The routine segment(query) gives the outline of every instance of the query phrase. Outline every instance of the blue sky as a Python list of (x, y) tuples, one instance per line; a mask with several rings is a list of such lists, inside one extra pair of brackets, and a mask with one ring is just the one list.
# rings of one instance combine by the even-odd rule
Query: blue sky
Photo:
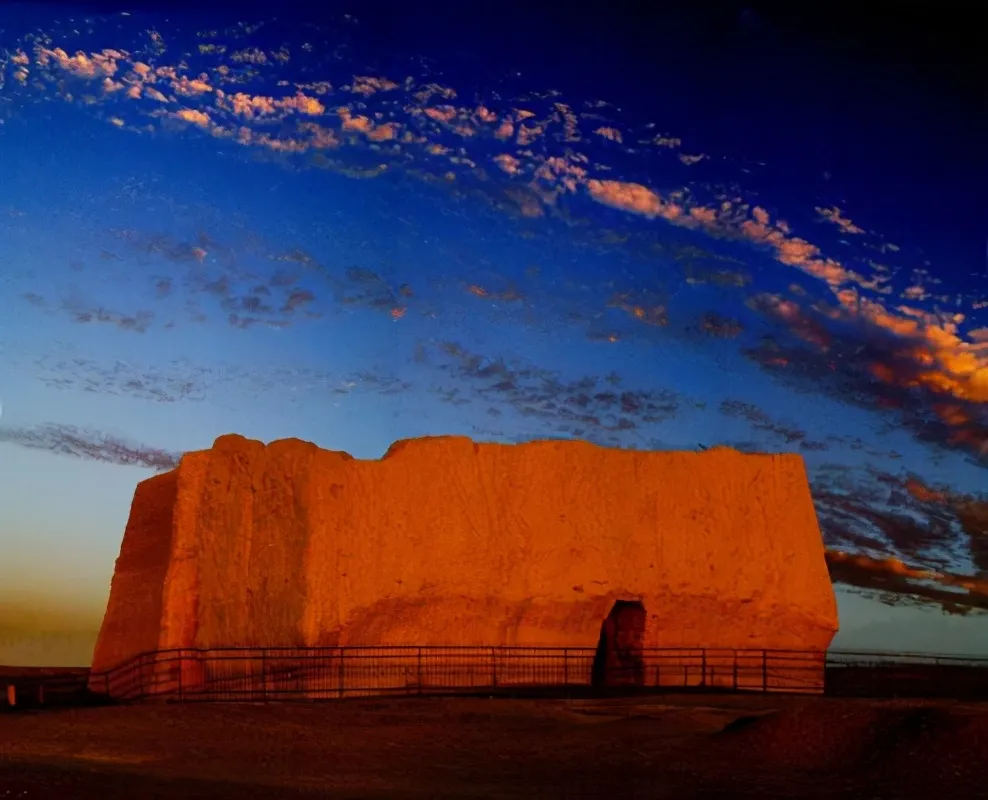
[[(886, 79), (867, 72), (838, 95), (815, 68), (782, 70), (764, 56), (733, 87), (679, 61), (635, 92), (613, 61), (582, 83), (508, 54), (471, 69), (463, 47), (438, 48), (455, 33), (374, 35), (381, 21), (325, 17), (314, 27), (189, 16), (115, 15), (34, 20), (0, 10), (0, 544), (0, 662), (86, 662), (98, 627), (134, 484), (228, 431), (268, 440), (291, 436), (374, 458), (398, 438), (446, 432), (505, 442), (545, 436), (580, 437), (615, 446), (665, 449), (727, 444), (746, 450), (801, 451), (807, 463), (842, 612), (838, 646), (988, 653), (985, 468), (988, 464), (988, 328), (978, 190), (944, 141), (965, 141), (969, 128), (941, 107), (937, 125), (921, 124), (925, 111), (876, 94), (869, 110), (849, 117), (845, 106)], [(909, 146), (926, 157), (906, 164)]]

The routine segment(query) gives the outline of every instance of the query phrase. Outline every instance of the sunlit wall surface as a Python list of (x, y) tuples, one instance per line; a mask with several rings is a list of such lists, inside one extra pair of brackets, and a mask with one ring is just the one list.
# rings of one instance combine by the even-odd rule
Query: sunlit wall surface
[[(397, 438), (449, 432), (502, 443), (557, 436), (628, 448), (693, 449), (725, 444), (747, 451), (797, 451), (806, 461), (838, 591), (842, 629), (835, 646), (988, 654), (988, 503), (988, 308), (984, 269), (958, 244), (971, 230), (944, 228), (944, 204), (961, 203), (958, 187), (930, 188), (927, 226), (915, 225), (917, 192), (864, 184), (848, 160), (830, 168), (811, 150), (821, 131), (797, 131), (772, 161), (756, 129), (784, 131), (785, 109), (763, 101), (735, 135), (689, 92), (686, 62), (652, 73), (653, 93), (635, 105), (618, 79), (608, 86), (558, 88), (505, 61), (503, 77), (441, 71), (427, 51), (375, 51), (373, 32), (357, 17), (343, 15), (308, 25), (137, 14), (61, 15), (4, 5), (0, 18), (0, 664), (85, 664), (90, 658), (135, 484), (229, 431), (265, 440), (292, 436), (363, 457), (378, 457)], [(821, 115), (818, 126), (848, 133), (855, 125)]]

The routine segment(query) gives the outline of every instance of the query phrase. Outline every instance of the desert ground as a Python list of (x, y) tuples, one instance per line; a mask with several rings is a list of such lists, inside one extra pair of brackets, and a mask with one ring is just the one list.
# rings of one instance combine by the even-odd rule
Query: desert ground
[(944, 796), (975, 797), (982, 791), (988, 754), (988, 703), (751, 695), (666, 695), (615, 699), (369, 698), (316, 703), (160, 704), (0, 712), (0, 798), (389, 798), (553, 798), (836, 797), (900, 798)]

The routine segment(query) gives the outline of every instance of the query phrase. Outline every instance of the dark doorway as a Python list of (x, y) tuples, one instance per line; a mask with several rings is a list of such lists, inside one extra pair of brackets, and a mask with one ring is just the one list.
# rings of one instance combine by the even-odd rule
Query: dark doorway
[(604, 691), (616, 688), (635, 688), (644, 686), (644, 672), (643, 649), (646, 620), (646, 609), (641, 601), (617, 600), (602, 625), (599, 640), (592, 667), (591, 681), (594, 691)]

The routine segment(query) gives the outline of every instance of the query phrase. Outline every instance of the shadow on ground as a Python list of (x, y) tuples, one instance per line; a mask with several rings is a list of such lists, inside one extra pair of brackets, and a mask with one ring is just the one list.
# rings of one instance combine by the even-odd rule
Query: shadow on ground
[(466, 797), (614, 797), (631, 798), (754, 797), (830, 797), (848, 795), (888, 798), (946, 795), (976, 796), (983, 787), (981, 771), (988, 760), (988, 704), (935, 701), (885, 701), (808, 697), (707, 695), (682, 697), (545, 700), (455, 698), (355, 699), (331, 703), (148, 705), (25, 712), (0, 716), (0, 796), (33, 798)]

